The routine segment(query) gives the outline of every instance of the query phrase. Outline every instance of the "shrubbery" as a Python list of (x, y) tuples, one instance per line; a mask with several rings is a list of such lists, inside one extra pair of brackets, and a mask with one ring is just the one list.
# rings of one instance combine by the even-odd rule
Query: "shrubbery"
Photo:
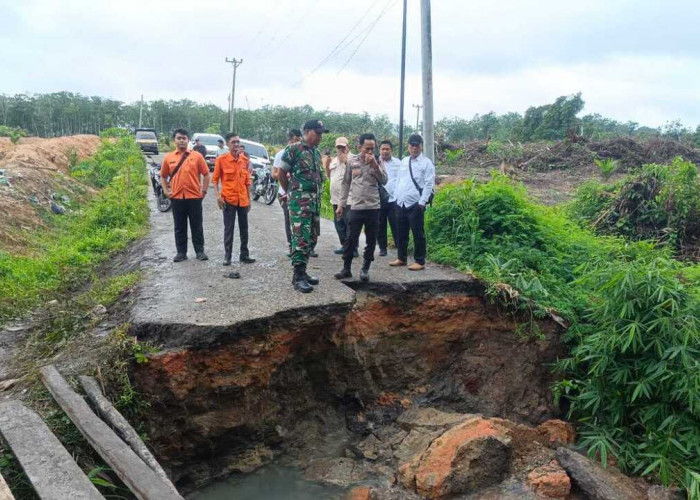
[(612, 186), (606, 186), (591, 180), (579, 188), (576, 198), (571, 204), (570, 213), (600, 234), (614, 234), (637, 240), (652, 240), (670, 247), (675, 251), (683, 251), (684, 247), (700, 245), (700, 188), (697, 165), (677, 157), (670, 165), (645, 165), (639, 172)]
[(148, 219), (148, 208), (146, 198), (147, 180), (143, 158), (133, 139), (123, 138), (114, 142), (105, 140), (94, 157), (78, 165), (80, 177), (98, 186), (107, 186), (79, 211), (50, 218), (51, 228), (49, 233), (35, 238), (32, 246), (24, 256), (18, 256), (0, 252), (0, 321), (20, 314), (54, 292), (69, 287), (90, 275), (98, 264), (145, 232)]
[[(684, 485), (693, 498), (700, 498), (700, 287), (700, 266), (686, 267), (671, 258), (670, 252), (646, 241), (631, 241), (615, 236), (598, 236), (580, 225), (560, 209), (538, 205), (529, 199), (524, 188), (498, 174), (486, 185), (468, 181), (441, 189), (426, 217), (430, 259), (473, 271), (493, 283), (506, 282), (531, 301), (519, 300), (520, 308), (541, 316), (551, 306), (573, 323), (566, 338), (572, 349), (570, 358), (561, 360), (555, 368), (564, 376), (555, 391), (570, 402), (570, 415), (581, 424), (582, 444), (605, 461), (612, 455), (625, 472), (652, 476), (667, 484)], [(587, 201), (577, 214), (593, 213), (591, 207), (611, 198), (611, 190), (590, 184), (581, 190)], [(674, 190), (672, 200), (685, 200), (683, 213), (691, 213), (690, 190)], [(678, 162), (670, 179), (688, 179), (687, 169)], [(492, 285), (492, 297), (502, 297)]]

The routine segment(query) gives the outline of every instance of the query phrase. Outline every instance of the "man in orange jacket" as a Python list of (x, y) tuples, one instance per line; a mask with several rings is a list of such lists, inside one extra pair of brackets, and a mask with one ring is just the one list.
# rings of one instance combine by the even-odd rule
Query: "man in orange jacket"
[[(225, 254), (223, 265), (228, 267), (231, 263), (233, 239), (236, 217), (238, 218), (240, 239), (240, 263), (254, 263), (256, 259), (250, 258), (248, 246), (248, 213), (251, 208), (251, 182), (249, 170), (249, 160), (241, 151), (239, 135), (232, 133), (228, 133), (226, 139), (229, 149), (228, 153), (220, 155), (216, 160), (212, 181), (219, 208), (223, 210), (224, 230), (224, 246)], [(221, 190), (218, 189), (221, 183)]]
[(176, 247), (177, 253), (172, 261), (179, 262), (187, 259), (187, 248), (188, 244), (187, 229), (188, 219), (197, 260), (207, 260), (208, 258), (204, 251), (204, 243), (202, 201), (206, 195), (211, 176), (203, 156), (195, 151), (187, 151), (189, 135), (185, 129), (176, 129), (173, 134), (176, 150), (165, 155), (160, 171), (161, 182), (165, 195), (171, 199)]

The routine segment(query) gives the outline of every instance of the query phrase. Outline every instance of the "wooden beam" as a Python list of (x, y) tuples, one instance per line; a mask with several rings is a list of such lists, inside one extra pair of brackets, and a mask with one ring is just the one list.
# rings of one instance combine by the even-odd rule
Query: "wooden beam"
[(79, 380), (85, 391), (89, 401), (97, 412), (117, 433), (131, 448), (163, 481), (173, 493), (178, 494), (177, 490), (170, 480), (170, 479), (150, 451), (143, 442), (137, 432), (103, 394), (99, 385), (95, 378), (86, 376), (78, 376)]
[(0, 475), (0, 500), (15, 500), (15, 499), (12, 493), (1, 474)]
[[(70, 454), (42, 420), (37, 413), (27, 408), (18, 401), (11, 401), (0, 405), (0, 431), (41, 499), (61, 500), (66, 499), (103, 499), (103, 497), (75, 462)], [(0, 499), (4, 499), (2, 490), (0, 486)]]
[(47, 365), (40, 370), (44, 384), (57, 402), (87, 440), (108, 465), (112, 468), (137, 498), (145, 500), (170, 500), (175, 499), (182, 500), (181, 496), (173, 493), (155, 472), (148, 467), (135, 453), (132, 449), (117, 436), (112, 429), (93, 412), (83, 398), (72, 390), (70, 386), (53, 365)]

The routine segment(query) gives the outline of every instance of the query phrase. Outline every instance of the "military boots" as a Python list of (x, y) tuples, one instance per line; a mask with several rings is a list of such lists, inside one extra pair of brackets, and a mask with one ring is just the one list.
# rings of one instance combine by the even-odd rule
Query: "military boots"
[(303, 293), (309, 293), (313, 291), (313, 288), (306, 278), (306, 265), (295, 265), (294, 268), (293, 280), (292, 281), (294, 289)]

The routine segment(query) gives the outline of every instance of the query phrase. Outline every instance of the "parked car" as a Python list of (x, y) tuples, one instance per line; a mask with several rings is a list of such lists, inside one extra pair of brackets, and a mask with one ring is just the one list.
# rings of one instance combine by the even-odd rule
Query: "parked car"
[(266, 148), (263, 144), (245, 139), (241, 139), (241, 145), (244, 149), (245, 153), (248, 157), (250, 161), (250, 168), (253, 172), (256, 168), (265, 167), (270, 167), (270, 160), (268, 152)]
[(149, 152), (158, 155), (159, 153), (158, 145), (158, 141), (155, 129), (149, 129), (137, 128), (135, 131), (135, 140), (143, 152)]
[(217, 134), (195, 133), (192, 137), (189, 146), (190, 150), (194, 147), (196, 139), (199, 139), (201, 144), (205, 146), (207, 151), (205, 158), (206, 162), (209, 167), (210, 171), (213, 171), (216, 158), (216, 152), (218, 148), (218, 140), (224, 140), (222, 136)]

